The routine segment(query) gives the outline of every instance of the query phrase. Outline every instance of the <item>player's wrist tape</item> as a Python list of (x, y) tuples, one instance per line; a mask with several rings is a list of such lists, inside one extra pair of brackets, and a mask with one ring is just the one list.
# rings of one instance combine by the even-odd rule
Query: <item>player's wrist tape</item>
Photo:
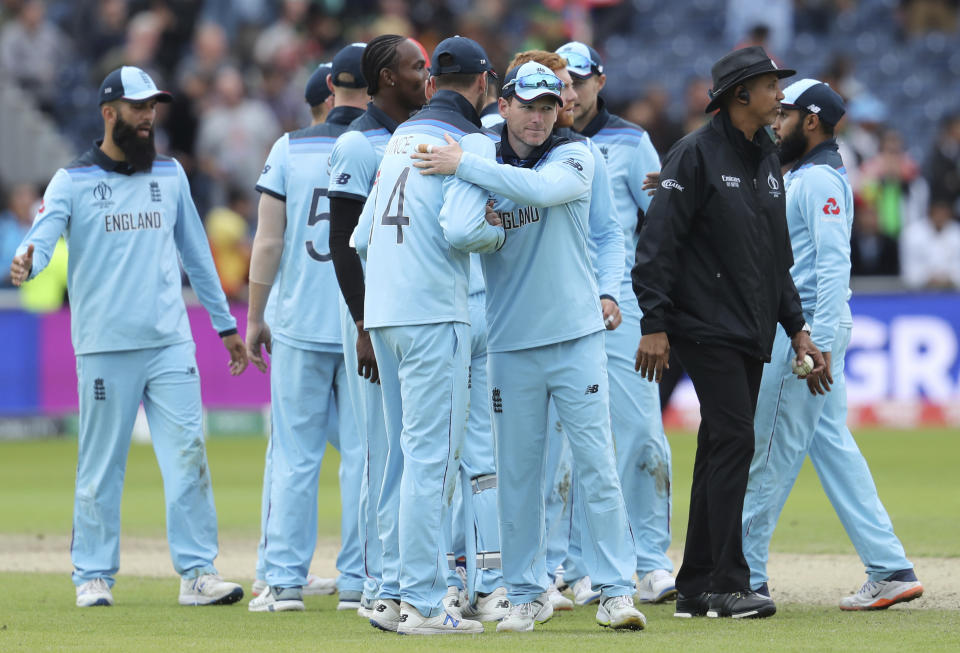
[(497, 478), (496, 474), (487, 474), (489, 475), (484, 475), (473, 478), (470, 482), (474, 494), (478, 494), (485, 490), (497, 488)]
[(224, 338), (238, 333), (238, 328), (231, 328), (223, 331), (218, 332), (219, 337)]

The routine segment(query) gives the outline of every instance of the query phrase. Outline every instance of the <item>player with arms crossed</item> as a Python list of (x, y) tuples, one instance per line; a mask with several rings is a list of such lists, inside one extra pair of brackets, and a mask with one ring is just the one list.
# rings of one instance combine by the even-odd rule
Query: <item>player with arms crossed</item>
[[(358, 528), (360, 483), (364, 461), (346, 388), (346, 376), (354, 372), (345, 367), (338, 311), (339, 291), (329, 253), (324, 246), (328, 243), (328, 158), (337, 137), (363, 112), (367, 97), (360, 67), (364, 44), (353, 44), (338, 52), (329, 71), (321, 67), (309, 80), (307, 98), (312, 108), (322, 106), (324, 97), (314, 90), (320, 84), (334, 92), (334, 107), (323, 123), (316, 121), (309, 127), (282, 136), (273, 146), (256, 187), (261, 192), (258, 226), (252, 249), (246, 342), (250, 358), (262, 372), (267, 368), (260, 348), (265, 345), (272, 358), (271, 385), (271, 433), (265, 470), (261, 544), (262, 577), (268, 587), (249, 603), (249, 611), (268, 612), (304, 609), (302, 593), (332, 593), (333, 586), (307, 574), (316, 544), (318, 477), (328, 438), (340, 450), (341, 548), (336, 565), (341, 572), (337, 588), (347, 608), (356, 608), (365, 581)], [(264, 311), (276, 279), (272, 328), (264, 322)], [(331, 410), (338, 414), (339, 434), (325, 432)]]
[(454, 177), (424, 177), (414, 172), (409, 157), (418, 143), (442, 143), (445, 131), (457, 133), (464, 148), (493, 159), (494, 144), (482, 133), (478, 112), (486, 90), (489, 61), (481, 46), (468, 38), (452, 37), (441, 42), (432, 55), (430, 84), (437, 89), (426, 107), (397, 128), (387, 145), (378, 173), (377, 183), (364, 208), (359, 225), (372, 224), (367, 251), (367, 289), (364, 305), (364, 327), (370, 331), (381, 379), (385, 420), (390, 442), (399, 442), (403, 453), (398, 514), (401, 610), (397, 631), (404, 634), (482, 633), (482, 624), (450, 613), (442, 602), (448, 574), (446, 551), (449, 538), (443, 535), (444, 516), (450, 508), (467, 421), (468, 399), (468, 371), (471, 353), (468, 304), (469, 252), (491, 252), (504, 244), (504, 229), (485, 220), (486, 191)]
[(396, 518), (399, 482), (402, 460), (397, 444), (391, 457), (384, 424), (382, 399), (376, 362), (369, 334), (363, 329), (365, 285), (363, 264), (350, 240), (375, 177), (385, 146), (398, 125), (425, 102), (424, 88), (427, 77), (426, 54), (416, 41), (397, 35), (381, 35), (367, 44), (361, 63), (363, 76), (371, 99), (364, 114), (352, 122), (345, 133), (338, 138), (330, 157), (330, 229), (329, 246), (342, 296), (340, 314), (344, 354), (348, 371), (347, 384), (362, 441), (364, 464), (360, 504), (360, 528), (366, 571), (372, 580), (365, 585), (359, 613), (377, 627), (395, 631), (399, 613), (399, 567)]
[[(849, 306), (850, 234), (853, 218), (853, 195), (833, 132), (845, 110), (842, 98), (825, 83), (805, 78), (786, 88), (774, 129), (778, 136), (780, 161), (791, 166), (784, 178), (788, 224), (794, 260), (791, 272), (801, 299), (807, 323), (812, 325), (811, 340), (823, 353), (830, 374), (824, 380), (811, 376), (805, 385), (794, 378), (791, 342), (782, 329), (777, 330), (771, 361), (764, 366), (755, 420), (756, 443), (743, 507), (743, 544), (753, 590), (768, 594), (766, 568), (770, 541), (777, 521), (806, 456), (810, 458), (827, 495), (866, 567), (868, 579), (856, 594), (840, 599), (841, 610), (875, 610), (920, 597), (924, 592), (884, 509), (866, 462), (846, 424), (847, 410), (843, 363), (853, 324)], [(824, 382), (832, 384), (832, 392), (825, 392)]]
[(241, 586), (221, 580), (212, 563), (218, 552), (216, 515), (202, 428), (202, 408), (193, 341), (182, 295), (178, 258), (231, 356), (230, 373), (238, 376), (247, 366), (247, 355), (218, 279), (202, 223), (193, 204), (185, 172), (176, 160), (156, 154), (153, 140), (157, 101), (171, 101), (141, 69), (126, 66), (110, 72), (99, 89), (100, 110), (104, 123), (104, 139), (53, 176), (38, 214), (11, 265), (11, 279), (16, 286), (44, 270), (59, 236), (65, 233), (69, 252), (68, 286), (72, 309), (71, 334), (76, 355), (80, 414), (77, 469), (71, 554), (78, 607), (113, 605), (112, 586), (119, 567), (120, 506), (125, 466), (138, 406), (143, 402), (164, 484), (167, 532), (174, 568), (181, 577), (180, 605), (229, 604), (243, 598)]
[(505, 199), (497, 206), (509, 232), (504, 250), (482, 257), (487, 286), (488, 368), (497, 452), (503, 573), (512, 607), (497, 631), (529, 631), (552, 615), (545, 555), (543, 483), (546, 459), (548, 401), (554, 400), (568, 437), (587, 502), (588, 550), (595, 582), (602, 593), (596, 621), (612, 628), (643, 629), (646, 619), (632, 605), (633, 546), (617, 475), (609, 423), (608, 383), (602, 333), (604, 328), (598, 288), (588, 248), (588, 216), (594, 161), (587, 145), (553, 134), (563, 83), (547, 68), (532, 61), (507, 74), (499, 105), (507, 127), (498, 147), (503, 166), (451, 145), (434, 153), (414, 155), (423, 173), (455, 173), (459, 178), (481, 185)]

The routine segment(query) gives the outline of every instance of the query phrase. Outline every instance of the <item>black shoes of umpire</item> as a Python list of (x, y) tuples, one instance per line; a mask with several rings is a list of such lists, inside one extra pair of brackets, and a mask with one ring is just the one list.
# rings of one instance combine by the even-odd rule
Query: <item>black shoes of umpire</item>
[(689, 618), (698, 616), (744, 618), (762, 618), (774, 615), (776, 611), (776, 606), (771, 598), (750, 590), (737, 591), (739, 592), (710, 594), (703, 593), (687, 597), (681, 594), (677, 598), (674, 617)]

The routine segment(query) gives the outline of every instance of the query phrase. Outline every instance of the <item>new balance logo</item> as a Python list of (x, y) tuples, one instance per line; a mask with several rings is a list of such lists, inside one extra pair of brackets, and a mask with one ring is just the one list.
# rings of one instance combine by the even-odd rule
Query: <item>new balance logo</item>
[(334, 183), (338, 185), (344, 185), (348, 183), (351, 177), (351, 175), (347, 173), (340, 173), (336, 178)]
[(94, 399), (98, 401), (104, 401), (106, 398), (105, 386), (103, 378), (97, 378), (94, 382)]
[(407, 621), (408, 614), (406, 613), (402, 613), (399, 618), (399, 623), (403, 623)]
[(150, 181), (150, 190), (151, 200), (156, 203), (158, 203), (162, 201), (161, 193), (159, 183), (156, 181)]
[(192, 366), (191, 366), (187, 368), (187, 374), (190, 375), (196, 375), (196, 368)]
[(562, 162), (578, 170), (579, 171), (583, 171), (583, 166), (580, 162), (573, 158), (569, 158)]
[(598, 392), (599, 388), (598, 384), (594, 384), (592, 385), (588, 385), (586, 389), (585, 394), (594, 394)]
[[(382, 603), (378, 603), (375, 609), (377, 612), (382, 613), (386, 611), (387, 607), (384, 603), (380, 602)], [(403, 617), (401, 617), (401, 620), (403, 620)]]
[(492, 393), (492, 397), (493, 409), (494, 413), (502, 413), (502, 403), (501, 392), (499, 388), (493, 388)]
[(454, 618), (448, 613), (446, 613), (443, 623), (445, 625), (450, 624), (454, 628), (458, 628), (460, 621)]

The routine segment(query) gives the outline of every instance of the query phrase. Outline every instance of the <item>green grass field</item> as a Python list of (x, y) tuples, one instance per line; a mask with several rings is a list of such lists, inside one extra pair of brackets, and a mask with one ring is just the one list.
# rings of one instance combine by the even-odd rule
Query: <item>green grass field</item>
[[(865, 647), (874, 650), (956, 651), (960, 646), (960, 612), (902, 607), (882, 613), (844, 614), (835, 608), (780, 604), (777, 617), (759, 622), (671, 619), (672, 606), (645, 606), (649, 626), (643, 634), (604, 633), (593, 622), (593, 610), (583, 609), (556, 618), (531, 636), (496, 636), (491, 625), (484, 636), (442, 641), (400, 638), (376, 632), (353, 614), (336, 613), (333, 597), (308, 597), (305, 614), (249, 615), (244, 604), (221, 608), (181, 608), (175, 604), (176, 580), (124, 576), (122, 567), (115, 590), (115, 608), (83, 611), (74, 607), (70, 579), (62, 574), (0, 573), (0, 651), (159, 650), (222, 651), (266, 647), (293, 650), (449, 650), (543, 651), (620, 650), (623, 646), (641, 645), (655, 651), (837, 650)], [(951, 430), (861, 431), (857, 436), (899, 535), (911, 557), (960, 555), (960, 483), (954, 468), (960, 456), (960, 434)], [(0, 512), (0, 537), (12, 534), (68, 538), (70, 530), (76, 449), (75, 439), (0, 443), (0, 475), (4, 486)], [(258, 438), (221, 438), (210, 440), (208, 450), (220, 522), (221, 538), (257, 536), (265, 440)], [(774, 551), (796, 553), (854, 553), (812, 470), (805, 465), (771, 544)], [(150, 446), (132, 445), (123, 503), (123, 534), (132, 536), (163, 537), (161, 481)], [(687, 434), (671, 434), (674, 462), (674, 547), (683, 541), (695, 438)], [(331, 450), (321, 478), (320, 534), (337, 534), (339, 510), (335, 468), (336, 453)], [(16, 557), (16, 551), (3, 551), (4, 556)], [(3, 568), (16, 568), (8, 559)]]

